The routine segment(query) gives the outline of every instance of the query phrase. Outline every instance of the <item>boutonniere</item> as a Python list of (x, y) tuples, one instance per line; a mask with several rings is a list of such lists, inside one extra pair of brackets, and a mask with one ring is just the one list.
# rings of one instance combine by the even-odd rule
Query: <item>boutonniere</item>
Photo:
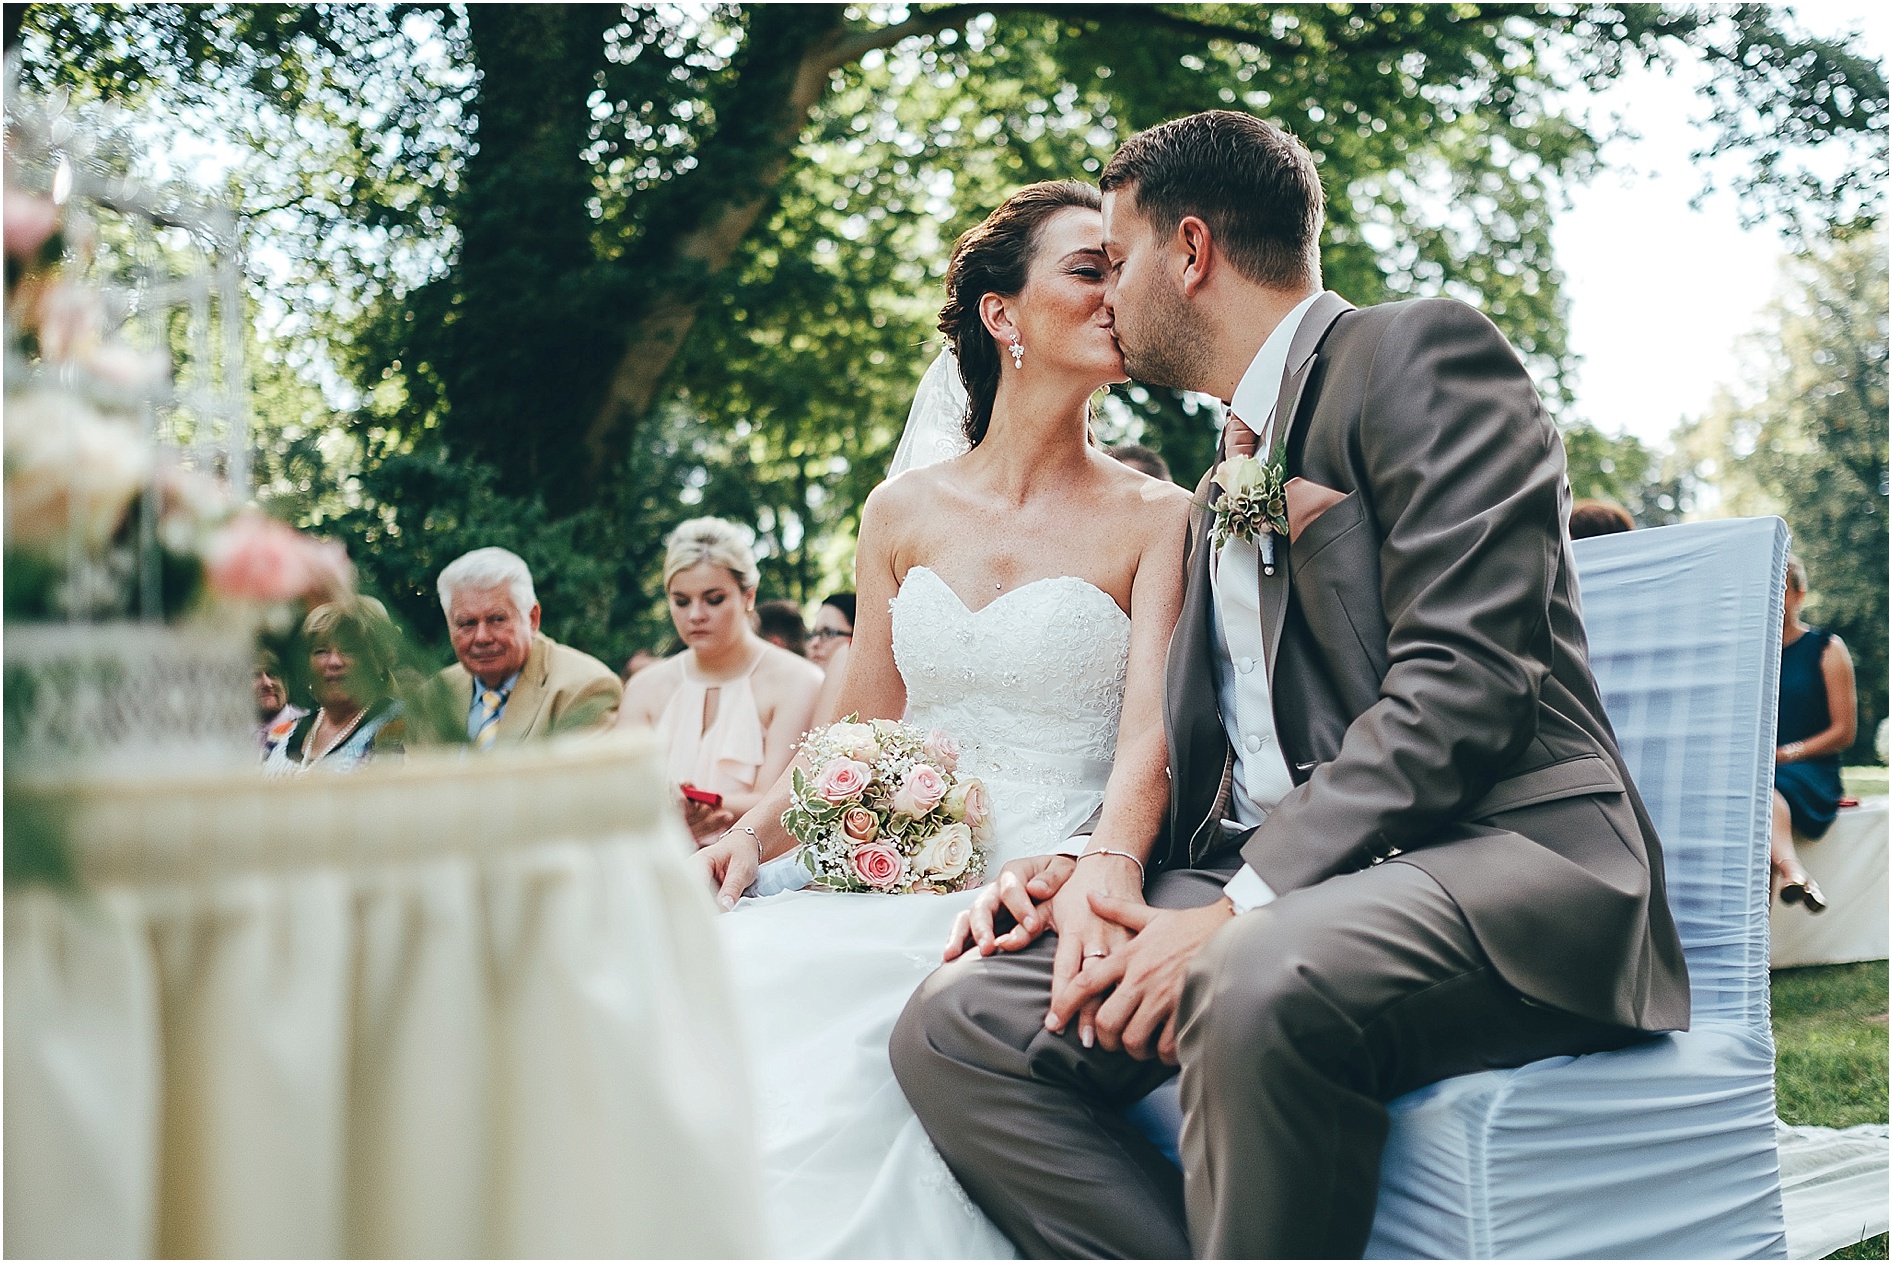
[(1284, 489), (1285, 475), (1280, 461), (1266, 463), (1255, 457), (1236, 457), (1223, 461), (1211, 479), (1225, 493), (1213, 503), (1214, 522), (1211, 537), (1219, 549), (1230, 537), (1255, 542), (1262, 553), (1262, 561), (1271, 574), (1274, 559), (1273, 537), (1288, 534), (1287, 506)]

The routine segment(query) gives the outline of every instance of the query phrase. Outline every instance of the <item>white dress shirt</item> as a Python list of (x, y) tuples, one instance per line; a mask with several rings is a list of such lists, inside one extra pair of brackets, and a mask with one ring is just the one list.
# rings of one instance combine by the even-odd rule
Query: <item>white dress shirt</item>
[[(1293, 786), (1274, 728), (1271, 693), (1264, 656), (1258, 551), (1255, 542), (1230, 538), (1211, 563), (1212, 605), (1216, 647), (1215, 670), (1218, 706), (1235, 758), (1230, 809), (1233, 823), (1245, 829), (1258, 825)], [(1273, 414), (1293, 338), (1318, 292), (1296, 305), (1263, 343), (1229, 401), (1231, 412), (1260, 435), (1258, 455), (1267, 454), (1276, 420)], [(1273, 901), (1276, 893), (1246, 864), (1224, 888), (1238, 914)]]

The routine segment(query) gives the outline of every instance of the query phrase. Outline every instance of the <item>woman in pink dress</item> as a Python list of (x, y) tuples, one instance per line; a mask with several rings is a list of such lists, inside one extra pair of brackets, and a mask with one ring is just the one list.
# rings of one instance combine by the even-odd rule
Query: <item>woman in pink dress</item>
[(754, 632), (751, 618), (759, 576), (753, 552), (743, 529), (722, 519), (707, 517), (684, 522), (669, 537), (663, 578), (671, 616), (686, 651), (636, 674), (627, 686), (618, 721), (621, 726), (655, 728), (668, 746), (670, 778), (683, 796), (686, 819), (700, 844), (714, 839), (755, 804), (792, 759), (796, 742), (808, 728), (824, 675), (813, 663), (766, 642)]

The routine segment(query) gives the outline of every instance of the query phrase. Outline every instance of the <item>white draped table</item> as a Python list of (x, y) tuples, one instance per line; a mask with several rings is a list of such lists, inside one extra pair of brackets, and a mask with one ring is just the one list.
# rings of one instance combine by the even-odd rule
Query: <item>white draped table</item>
[(1826, 835), (1817, 841), (1796, 838), (1796, 847), (1805, 868), (1818, 883), (1829, 902), (1826, 912), (1810, 916), (1802, 906), (1775, 904), (1771, 916), (1770, 962), (1774, 968), (1886, 959), (1888, 955), (1888, 800), (1884, 795), (1864, 799), (1858, 807), (1841, 809)]
[(270, 783), (249, 772), (40, 782), (36, 790), (67, 822), (76, 889), (10, 888), (5, 923), (5, 1252), (10, 1256), (256, 1257), (743, 1256), (761, 1252), (751, 1124), (739, 1038), (704, 889), (648, 741), (549, 748), (510, 757), (415, 757), (404, 766)]

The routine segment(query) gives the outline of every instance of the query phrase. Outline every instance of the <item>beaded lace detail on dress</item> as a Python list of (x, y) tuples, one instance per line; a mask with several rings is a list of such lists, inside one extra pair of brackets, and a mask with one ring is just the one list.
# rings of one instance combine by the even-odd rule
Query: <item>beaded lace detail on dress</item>
[(960, 768), (988, 780), (1009, 827), (1000, 830), (1004, 860), (1053, 848), (1061, 840), (1037, 836), (1027, 817), (1049, 824), (1071, 790), (1101, 790), (1115, 751), (1127, 665), (1131, 621), (1110, 596), (1086, 580), (1067, 576), (1037, 580), (1002, 594), (982, 609), (971, 612), (946, 582), (925, 566), (911, 567), (891, 605), (894, 655), (907, 687), (907, 720), (954, 735), (965, 750)]

